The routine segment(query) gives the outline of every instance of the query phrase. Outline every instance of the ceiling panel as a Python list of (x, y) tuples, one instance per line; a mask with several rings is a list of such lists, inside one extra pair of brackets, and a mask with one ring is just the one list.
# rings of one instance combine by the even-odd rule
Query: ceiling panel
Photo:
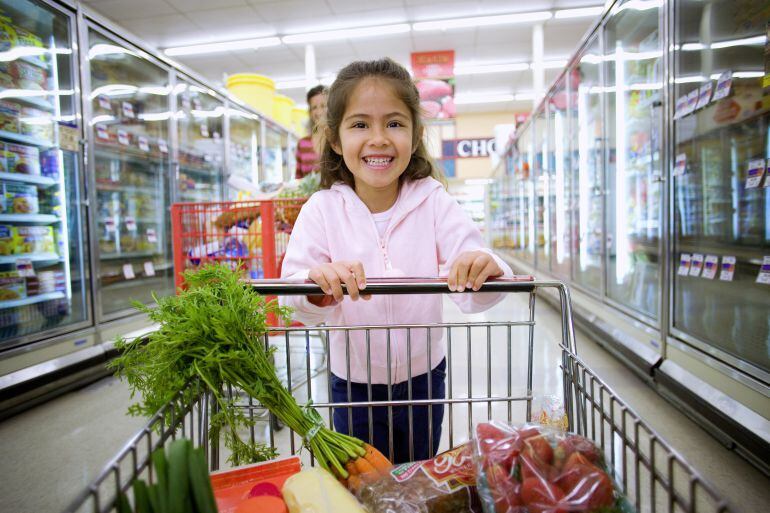
[(532, 31), (530, 27), (523, 27), (519, 25), (489, 27), (477, 30), (477, 44), (504, 44), (512, 46), (517, 45), (524, 45), (531, 46), (532, 35)]
[(179, 10), (180, 12), (185, 13), (197, 10), (207, 10), (232, 7), (238, 7), (247, 6), (248, 2), (245, 0), (218, 0), (214, 3), (210, 0), (165, 0), (165, 1)]
[[(111, 0), (100, 2), (93, 7), (102, 13), (109, 13), (109, 15), (105, 14), (108, 18), (115, 20), (127, 20), (148, 19), (158, 15), (178, 14), (178, 11), (171, 5), (162, 0), (133, 0), (129, 2), (122, 0)], [(92, 2), (84, 2), (89, 5)]]
[[(369, 11), (372, 7), (371, 3), (359, 0), (325, 0), (335, 14), (339, 14), (356, 12)], [(403, 0), (377, 0), (376, 5), (376, 9), (387, 8), (399, 8), (403, 11), (404, 4)]]
[(279, 22), (291, 21), (293, 19), (316, 19), (318, 23), (323, 23), (333, 16), (332, 12), (325, 1), (284, 0), (277, 2), (250, 2), (253, 6), (262, 17), (268, 22), (279, 25), (275, 28), (283, 28)]
[(183, 15), (179, 14), (158, 16), (148, 19), (121, 21), (119, 24), (145, 41), (150, 44), (159, 47), (165, 47), (180, 39), (188, 39), (195, 34), (200, 32), (200, 28)]
[(253, 7), (249, 6), (243, 7), (234, 7), (202, 11), (194, 11), (187, 13), (187, 16), (202, 29), (214, 32), (219, 32), (225, 34), (229, 31), (248, 29), (252, 31), (263, 32), (270, 32), (271, 27), (264, 21)]

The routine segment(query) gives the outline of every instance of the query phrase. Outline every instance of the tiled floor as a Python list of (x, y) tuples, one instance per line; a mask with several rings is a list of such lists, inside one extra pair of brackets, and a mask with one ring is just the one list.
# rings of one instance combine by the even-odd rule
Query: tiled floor
[[(0, 483), (0, 512), (59, 512), (86, 486), (110, 457), (116, 453), (143, 423), (142, 419), (124, 415), (131, 400), (126, 385), (114, 379), (105, 379), (0, 423), (0, 452), (3, 462)], [(765, 511), (770, 501), (770, 481), (694, 424), (602, 349), (578, 332), (578, 352), (592, 370), (601, 378), (666, 440), (728, 500), (744, 513)], [(512, 328), (511, 360), (510, 373), (508, 365), (508, 327), (491, 328), (488, 337), (486, 328), (474, 328), (469, 339), (465, 328), (452, 328), (451, 392), (453, 398), (467, 398), (470, 382), (472, 397), (507, 396), (509, 385), (513, 395), (524, 395), (526, 389), (528, 336), (526, 327)], [(561, 388), (559, 316), (540, 301), (537, 308), (533, 358), (533, 406), (537, 409), (540, 397), (559, 393)], [(311, 342), (310, 358), (306, 359), (305, 340), (297, 339), (289, 344), (296, 398), (303, 404), (310, 394), (316, 404), (326, 401), (328, 377), (322, 344), (316, 339)], [(457, 403), (446, 412), (441, 447), (467, 439), (469, 413), (473, 424), (488, 417), (488, 403), (475, 404)], [(510, 297), (488, 313), (463, 317), (450, 301), (445, 308), (447, 321), (524, 320), (528, 315), (526, 297)], [(276, 444), (284, 455), (290, 452), (289, 433), (285, 429), (275, 433)], [(510, 409), (513, 422), (519, 422), (525, 419), (525, 403), (517, 403)], [(507, 404), (492, 405), (492, 418), (508, 418)], [(308, 368), (319, 371), (309, 383), (300, 381)], [(257, 436), (268, 437), (267, 423), (261, 423)], [(285, 344), (280, 340), (279, 363), (285, 360)], [(328, 410), (321, 413), (328, 418)]]

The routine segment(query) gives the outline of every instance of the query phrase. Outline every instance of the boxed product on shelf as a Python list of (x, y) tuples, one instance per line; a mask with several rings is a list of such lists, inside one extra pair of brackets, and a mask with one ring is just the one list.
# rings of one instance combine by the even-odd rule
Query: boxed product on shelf
[(25, 279), (21, 277), (17, 271), (8, 271), (6, 272), (0, 272), (0, 301), (19, 299), (26, 297)]
[(49, 149), (40, 153), (40, 161), (41, 175), (58, 180), (60, 175), (59, 165), (58, 150), (54, 149)]
[(5, 212), (9, 213), (26, 214), (35, 214), (39, 213), (38, 194), (37, 186), (10, 182), (3, 183), (5, 202)]
[(46, 141), (53, 141), (53, 118), (51, 113), (42, 110), (24, 106), (21, 110), (21, 114), (19, 122), (19, 127), (22, 134), (37, 138)]
[(41, 175), (40, 164), (40, 155), (37, 147), (11, 143), (5, 143), (4, 148), (5, 172), (35, 175)]
[(50, 226), (17, 226), (13, 228), (13, 236), (15, 240), (15, 252), (23, 254), (46, 253), (55, 253), (57, 248), (54, 236), (53, 228)]
[(8, 73), (12, 79), (16, 88), (21, 89), (45, 90), (48, 78), (46, 70), (37, 65), (18, 60), (11, 62), (8, 66)]
[(65, 276), (62, 271), (50, 270), (38, 271), (35, 276), (26, 277), (26, 291), (28, 296), (31, 296), (50, 293), (58, 291), (63, 291), (66, 289)]
[(47, 214), (52, 214), (60, 217), (62, 213), (62, 204), (60, 191), (56, 188), (48, 188), (39, 191), (39, 197), (38, 202), (40, 211)]
[[(0, 87), (7, 89), (14, 89), (14, 81), (11, 75), (10, 63), (6, 62), (0, 62)], [(2, 32), (0, 29), (0, 35)]]
[(0, 51), (8, 51), (16, 44), (17, 38), (16, 33), (9, 17), (5, 16), (4, 17), (0, 11)]
[(16, 242), (14, 238), (13, 231), (13, 226), (10, 225), (0, 224), (0, 256), (7, 256), (11, 255), (15, 253), (15, 248)]
[[(8, 132), (17, 133), (19, 132), (19, 120), (20, 110), (16, 104), (6, 101), (0, 101), (0, 130)], [(0, 86), (3, 86), (2, 79), (0, 76)]]

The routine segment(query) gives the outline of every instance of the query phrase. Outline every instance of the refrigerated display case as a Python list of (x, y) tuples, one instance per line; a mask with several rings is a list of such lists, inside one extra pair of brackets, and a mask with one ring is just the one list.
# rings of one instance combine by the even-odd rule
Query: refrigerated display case
[(96, 26), (89, 26), (87, 37), (88, 65), (88, 85), (86, 89), (90, 103), (90, 141), (95, 197), (95, 238), (96, 270), (99, 282), (97, 306), (102, 319), (135, 312), (131, 307), (131, 301), (150, 302), (154, 293), (160, 296), (173, 294), (174, 290), (169, 219), (170, 200), (169, 185), (171, 154), (169, 145), (170, 95), (169, 70), (157, 63), (147, 54), (104, 34)]
[(532, 126), (533, 148), (533, 177), (532, 186), (533, 200), (532, 205), (534, 217), (534, 229), (533, 233), (535, 254), (534, 259), (538, 268), (545, 270), (549, 269), (550, 244), (545, 243), (550, 237), (550, 224), (545, 221), (549, 218), (550, 203), (547, 199), (549, 192), (548, 174), (549, 170), (548, 153), (547, 120), (545, 107), (542, 103), (539, 109), (534, 115)]
[(88, 255), (84, 250), (82, 180), (79, 103), (73, 15), (43, 2), (32, 0), (1, 0), (0, 5), (0, 28), (4, 36), (0, 40), (0, 348), (7, 349), (81, 327), (89, 324), (88, 275), (84, 266)]
[(259, 181), (270, 184), (279, 184), (292, 178), (288, 173), (288, 162), (287, 158), (288, 144), (288, 134), (272, 123), (263, 123), (264, 142), (263, 175)]
[(514, 173), (514, 180), (512, 186), (512, 194), (519, 199), (513, 206), (517, 208), (515, 216), (519, 230), (513, 237), (519, 241), (514, 248), (513, 255), (533, 265), (535, 261), (535, 211), (532, 207), (535, 203), (535, 192), (533, 176), (534, 164), (533, 127), (535, 122), (531, 117), (522, 128), (515, 143), (515, 148), (517, 167)]
[(632, 2), (616, 3), (604, 28), (605, 94), (607, 130), (606, 266), (607, 297), (637, 315), (641, 314), (653, 323), (658, 321), (660, 306), (660, 254), (662, 174), (661, 150), (663, 66), (663, 43), (660, 32), (662, 2), (646, 2), (645, 8), (639, 8)]
[(570, 246), (570, 220), (569, 215), (570, 183), (568, 174), (570, 158), (568, 133), (569, 95), (567, 76), (563, 75), (556, 83), (547, 101), (548, 124), (547, 133), (548, 160), (547, 173), (548, 195), (547, 199), (549, 216), (547, 220), (549, 236), (546, 242), (550, 247), (550, 269), (558, 277), (569, 278), (571, 265)]
[(255, 187), (259, 185), (261, 146), (261, 122), (259, 116), (244, 110), (230, 106), (227, 110), (229, 157), (226, 181), (227, 181), (228, 199), (233, 200), (247, 199), (248, 195), (243, 186), (239, 186), (240, 180), (245, 180)]
[(603, 293), (602, 281), (603, 211), (604, 185), (603, 160), (604, 154), (603, 140), (602, 90), (600, 68), (602, 57), (599, 36), (594, 36), (580, 56), (569, 69), (568, 74), (570, 78), (569, 131), (571, 142), (570, 176), (573, 185), (571, 203), (573, 278), (575, 282), (596, 294)]
[(224, 157), (224, 144), (223, 131), (225, 107), (223, 101), (210, 90), (181, 79), (174, 88), (176, 103), (176, 112), (175, 117), (177, 137), (175, 148), (175, 161), (177, 168), (174, 202), (213, 202), (222, 200)]
[(673, 99), (676, 103), (674, 131), (673, 210), (674, 231), (672, 244), (673, 288), (673, 327), (678, 335), (706, 349), (725, 353), (731, 363), (760, 378), (770, 377), (770, 284), (761, 282), (761, 266), (770, 254), (770, 181), (765, 171), (770, 153), (768, 126), (770, 122), (770, 99), (767, 86), (763, 89), (763, 76), (768, 72), (767, 5), (762, 3), (708, 2), (685, 0), (676, 4)]

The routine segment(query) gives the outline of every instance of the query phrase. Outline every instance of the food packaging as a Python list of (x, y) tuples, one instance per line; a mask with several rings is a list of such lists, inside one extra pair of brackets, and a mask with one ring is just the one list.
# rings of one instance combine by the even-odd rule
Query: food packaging
[(271, 496), (282, 499), (281, 490), (286, 480), (300, 471), (301, 467), (300, 459), (296, 456), (291, 456), (270, 461), (249, 465), (212, 473), (210, 477), (217, 507), (219, 513), (237, 513), (240, 508), (252, 502), (258, 497)]
[(17, 271), (8, 271), (6, 272), (0, 272), (0, 301), (5, 301), (19, 299), (26, 297), (25, 279), (21, 277)]
[(45, 90), (48, 78), (45, 69), (37, 65), (19, 60), (10, 63), (7, 68), (7, 72), (10, 76), (16, 89), (41, 90)]
[(3, 183), (5, 202), (5, 212), (9, 213), (26, 214), (35, 214), (39, 213), (38, 194), (37, 186), (11, 182)]
[(282, 495), (290, 513), (367, 513), (361, 506), (353, 495), (329, 472), (319, 467), (304, 470), (288, 478), (282, 487)]
[(433, 459), (397, 465), (392, 468), (389, 475), (361, 487), (357, 493), (357, 497), (371, 513), (382, 513), (397, 511), (406, 513), (481, 512), (481, 506), (476, 490), (476, 472), (473, 460), (473, 448), (470, 442), (438, 455)]
[[(19, 123), (20, 109), (16, 104), (6, 101), (0, 101), (0, 130), (8, 132), (17, 133), (19, 132)], [(1, 78), (0, 80), (0, 86), (2, 85)]]
[(56, 253), (56, 243), (52, 226), (17, 226), (13, 227), (14, 249), (15, 253), (20, 254), (47, 253)]
[(41, 175), (47, 177), (58, 180), (60, 175), (58, 152), (56, 149), (49, 149), (40, 153), (40, 161)]
[(10, 143), (6, 143), (3, 154), (5, 158), (5, 172), (33, 175), (41, 175), (40, 162), (40, 156), (38, 148), (36, 147)]
[(19, 123), (20, 133), (48, 142), (53, 141), (53, 118), (51, 113), (30, 107), (22, 107)]
[(7, 256), (11, 255), (15, 253), (15, 246), (16, 242), (14, 238), (13, 229), (14, 227), (11, 225), (0, 224), (0, 256)]
[(485, 513), (585, 513), (599, 511), (631, 511), (627, 502), (616, 489), (605, 465), (602, 452), (593, 442), (584, 437), (537, 424), (510, 425), (494, 422), (477, 425), (474, 443), (475, 462), (478, 474), (478, 490)]

